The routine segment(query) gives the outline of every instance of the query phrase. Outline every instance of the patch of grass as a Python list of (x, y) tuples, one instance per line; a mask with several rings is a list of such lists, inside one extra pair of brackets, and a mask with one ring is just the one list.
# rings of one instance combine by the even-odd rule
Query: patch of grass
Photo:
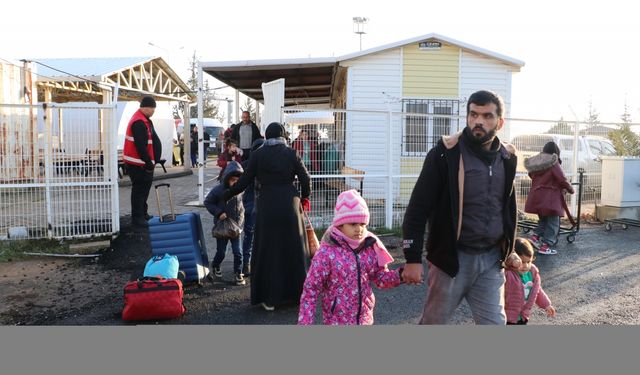
[(394, 228), (378, 228), (370, 230), (372, 232), (379, 236), (391, 236), (402, 237), (402, 228), (398, 227)]
[(40, 239), (35, 240), (12, 240), (0, 241), (0, 262), (5, 262), (30, 258), (32, 258), (22, 253), (26, 252), (39, 252), (61, 254), (68, 253), (69, 245), (58, 240)]

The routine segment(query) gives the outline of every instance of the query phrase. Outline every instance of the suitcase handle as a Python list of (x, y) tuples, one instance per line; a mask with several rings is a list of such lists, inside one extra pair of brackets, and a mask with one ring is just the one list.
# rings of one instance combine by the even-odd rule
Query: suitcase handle
[(142, 287), (142, 283), (145, 281), (152, 281), (156, 283), (156, 285), (160, 286), (162, 285), (161, 281), (165, 279), (161, 277), (155, 277), (147, 276), (145, 277), (144, 277), (137, 279), (137, 285), (138, 289), (141, 289)]
[(161, 222), (165, 222), (165, 219), (162, 214), (160, 206), (160, 200), (158, 190), (158, 188), (163, 187), (167, 187), (168, 191), (169, 199), (171, 213), (170, 218), (171, 216), (171, 220), (168, 221), (175, 221), (176, 217), (174, 206), (173, 204), (171, 188), (169, 183), (163, 183), (155, 185), (156, 198), (159, 216), (159, 221)]

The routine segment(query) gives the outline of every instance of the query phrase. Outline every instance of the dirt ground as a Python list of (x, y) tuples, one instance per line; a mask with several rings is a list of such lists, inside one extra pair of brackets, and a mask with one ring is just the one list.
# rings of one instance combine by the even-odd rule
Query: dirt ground
[(71, 258), (40, 256), (35, 256), (31, 259), (0, 263), (0, 302), (0, 325), (52, 325), (73, 317), (78, 317), (100, 305), (122, 307), (122, 290), (127, 281), (141, 276), (144, 265), (151, 255), (150, 249), (139, 245), (145, 242), (144, 234), (130, 232), (127, 217), (122, 220), (124, 230), (116, 239), (112, 240), (109, 248), (98, 252), (101, 257), (85, 258)]
[[(128, 325), (120, 317), (123, 305), (122, 292), (126, 282), (141, 276), (144, 265), (151, 255), (145, 235), (129, 231), (128, 218), (122, 218), (122, 233), (96, 258), (68, 258), (36, 257), (32, 259), (0, 263), (0, 325)], [(544, 276), (543, 285), (559, 313), (555, 319), (546, 318), (541, 310), (534, 313), (536, 324), (640, 324), (640, 285), (636, 271), (640, 263), (640, 229), (604, 231), (601, 225), (585, 225), (574, 244), (568, 244), (562, 238), (558, 246), (559, 254), (555, 256), (538, 256), (536, 263)], [(158, 324), (295, 324), (298, 310), (294, 307), (265, 314), (259, 307), (249, 306), (249, 286), (233, 286), (231, 271), (223, 269), (227, 281), (186, 286), (184, 301), (188, 313), (178, 320), (148, 323)], [(376, 321), (380, 324), (413, 324), (419, 318), (425, 287), (402, 286), (393, 290), (377, 291)], [(403, 261), (399, 237), (387, 236), (383, 240), (396, 260), (391, 268), (399, 266)], [(473, 324), (468, 308), (463, 303), (452, 319), (452, 324)]]

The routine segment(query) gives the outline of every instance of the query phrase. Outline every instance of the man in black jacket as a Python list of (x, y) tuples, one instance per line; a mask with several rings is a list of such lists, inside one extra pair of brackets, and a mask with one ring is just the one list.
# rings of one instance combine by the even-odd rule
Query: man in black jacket
[(242, 111), (242, 121), (234, 126), (232, 131), (231, 138), (238, 141), (238, 147), (243, 150), (242, 161), (245, 161), (249, 159), (251, 152), (251, 146), (255, 140), (262, 138), (260, 130), (255, 123), (251, 121), (249, 111)]
[(406, 262), (402, 279), (409, 284), (421, 284), (423, 269), (421, 262), (425, 228), (428, 220), (429, 226), (427, 245), (428, 275), (428, 291), (420, 324), (445, 324), (464, 297), (469, 304), (476, 324), (505, 324), (504, 299), (504, 264), (516, 265), (519, 259), (513, 251), (517, 214), (513, 182), (517, 163), (514, 146), (501, 144), (496, 134), (504, 124), (504, 103), (497, 94), (487, 91), (479, 91), (471, 95), (467, 103), (467, 125), (462, 132), (442, 139), (427, 155), (422, 170), (414, 188), (403, 221), (403, 245)]

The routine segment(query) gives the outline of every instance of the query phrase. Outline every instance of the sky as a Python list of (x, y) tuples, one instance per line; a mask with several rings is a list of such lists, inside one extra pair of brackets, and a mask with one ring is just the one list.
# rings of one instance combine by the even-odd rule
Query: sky
[(541, 0), (535, 1), (444, 1), (436, 2), (399, 0), (386, 2), (330, 0), (317, 1), (261, 0), (220, 1), (140, 2), (117, 0), (97, 2), (36, 0), (28, 2), (3, 2), (3, 20), (0, 24), (0, 59), (39, 58), (154, 56), (163, 56), (179, 74), (186, 75), (190, 58), (194, 53), (202, 61), (220, 61), (338, 56), (359, 51), (359, 38), (353, 31), (353, 16), (369, 18), (362, 36), (362, 48), (366, 49), (431, 33), (436, 33), (526, 62), (525, 66), (513, 76), (511, 118), (556, 120), (560, 118), (584, 120), (588, 115), (590, 102), (602, 122), (618, 122), (626, 103), (633, 122), (640, 124), (640, 23), (631, 0), (590, 1)]

